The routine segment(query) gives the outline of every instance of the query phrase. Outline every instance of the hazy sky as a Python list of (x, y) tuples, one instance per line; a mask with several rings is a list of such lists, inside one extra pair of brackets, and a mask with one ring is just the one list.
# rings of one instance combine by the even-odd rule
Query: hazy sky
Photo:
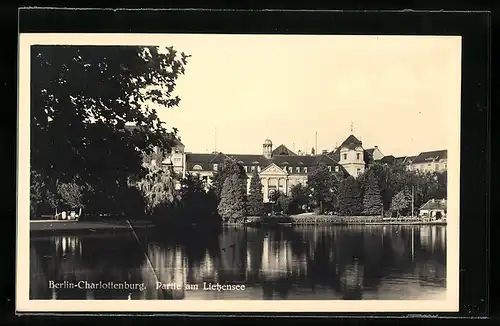
[(311, 150), (318, 132), (318, 150), (332, 149), (349, 135), (352, 120), (354, 124), (354, 134), (361, 139), (366, 149), (378, 145), (384, 155), (415, 155), (422, 151), (445, 149), (455, 136), (447, 132), (448, 126), (460, 109), (460, 85), (461, 45), (459, 37), (327, 36), (221, 35), (170, 35), (165, 37), (167, 44), (191, 55), (184, 75), (178, 81), (176, 92), (182, 99), (178, 108), (159, 108), (160, 117), (169, 126), (177, 127), (188, 152), (210, 152), (214, 150), (230, 153), (261, 153), (263, 140), (269, 136), (275, 147), (283, 143), (292, 150)]

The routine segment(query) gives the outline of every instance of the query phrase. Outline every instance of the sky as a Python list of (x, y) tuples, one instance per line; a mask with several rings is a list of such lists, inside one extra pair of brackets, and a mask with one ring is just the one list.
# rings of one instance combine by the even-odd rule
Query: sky
[(235, 154), (261, 154), (263, 141), (267, 138), (272, 140), (274, 148), (281, 144), (296, 152), (300, 150), (310, 152), (317, 133), (317, 151), (332, 149), (350, 135), (352, 126), (353, 134), (361, 140), (365, 149), (377, 145), (384, 155), (416, 155), (423, 151), (446, 149), (459, 135), (452, 134), (450, 124), (456, 122), (460, 111), (461, 63), (461, 41), (459, 37), (407, 36), (223, 35), (194, 35), (178, 34), (165, 36), (162, 42), (190, 55), (185, 74), (179, 78), (175, 92), (182, 100), (177, 108), (157, 107), (160, 117), (168, 127), (177, 127), (186, 151), (200, 153), (216, 151)]

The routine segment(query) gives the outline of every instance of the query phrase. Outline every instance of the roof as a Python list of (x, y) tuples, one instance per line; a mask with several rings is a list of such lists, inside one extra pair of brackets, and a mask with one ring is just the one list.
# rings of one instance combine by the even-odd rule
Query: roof
[(446, 199), (431, 199), (428, 201), (420, 207), (420, 210), (446, 210), (447, 208), (447, 203)]
[(391, 164), (398, 163), (398, 162), (394, 156), (392, 155), (387, 155), (389, 156), (384, 156), (383, 158), (379, 160), (382, 163), (387, 164)]
[(282, 144), (277, 147), (277, 148), (272, 151), (272, 155), (297, 155), (297, 154), (293, 152), (284, 145)]
[(438, 150), (436, 151), (422, 152), (413, 159), (412, 163), (416, 164), (421, 163), (428, 163), (438, 161), (442, 159), (447, 159), (447, 150)]
[(357, 147), (362, 146), (362, 142), (353, 135), (351, 133), (351, 135), (347, 137), (341, 145), (340, 148), (345, 147), (352, 149)]
[(272, 141), (269, 139), (265, 139), (264, 144), (265, 145), (272, 145)]
[(225, 156), (232, 158), (238, 162), (245, 165), (261, 165), (265, 166), (269, 164), (269, 160), (264, 157), (263, 155), (251, 154), (228, 154)]
[(211, 170), (211, 164), (220, 164), (229, 158), (233, 159), (244, 166), (254, 166), (258, 165), (264, 168), (272, 163), (273, 163), (281, 167), (287, 166), (298, 167), (304, 167), (313, 168), (321, 164), (325, 164), (331, 166), (338, 166), (345, 172), (343, 167), (329, 156), (324, 154), (318, 155), (275, 155), (268, 159), (262, 155), (254, 154), (226, 154), (218, 152), (212, 153), (187, 153), (186, 154), (186, 161), (188, 165), (188, 169), (192, 169), (195, 165), (199, 165), (204, 170)]

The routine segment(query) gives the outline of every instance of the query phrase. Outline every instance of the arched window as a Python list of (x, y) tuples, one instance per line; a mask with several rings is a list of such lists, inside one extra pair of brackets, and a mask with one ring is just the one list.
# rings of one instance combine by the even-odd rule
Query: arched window
[(203, 170), (203, 168), (199, 165), (194, 165), (193, 168), (193, 170)]

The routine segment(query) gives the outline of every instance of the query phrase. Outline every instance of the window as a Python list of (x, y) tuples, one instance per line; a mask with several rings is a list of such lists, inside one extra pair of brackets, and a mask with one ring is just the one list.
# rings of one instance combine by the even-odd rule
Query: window
[(330, 166), (328, 166), (329, 173), (330, 172), (332, 171), (332, 167)]
[(444, 168), (447, 169), (447, 164), (444, 164)]
[(257, 171), (260, 172), (261, 171), (261, 167), (259, 166), (257, 166)]
[(435, 164), (435, 169), (436, 171), (439, 170), (439, 164)]
[(356, 155), (358, 161), (360, 158), (360, 153), (358, 153)]
[(339, 172), (339, 166), (335, 166), (335, 172)]
[(343, 154), (343, 159), (346, 160), (347, 160), (347, 154)]
[(213, 164), (213, 170), (216, 171), (218, 170), (218, 164)]
[(359, 167), (357, 170), (357, 175), (359, 176), (361, 174), (361, 170)]
[(251, 172), (254, 172), (255, 170), (255, 166), (251, 166)]
[(203, 168), (199, 165), (194, 165), (193, 168), (193, 170), (203, 170)]
[(244, 166), (244, 171), (247, 172), (248, 172), (248, 167), (246, 166)]
[(300, 167), (296, 167), (296, 173), (300, 173)]
[(293, 172), (293, 168), (292, 167), (288, 167), (288, 172), (291, 173)]
[(304, 167), (304, 173), (307, 173), (308, 169), (307, 167)]

